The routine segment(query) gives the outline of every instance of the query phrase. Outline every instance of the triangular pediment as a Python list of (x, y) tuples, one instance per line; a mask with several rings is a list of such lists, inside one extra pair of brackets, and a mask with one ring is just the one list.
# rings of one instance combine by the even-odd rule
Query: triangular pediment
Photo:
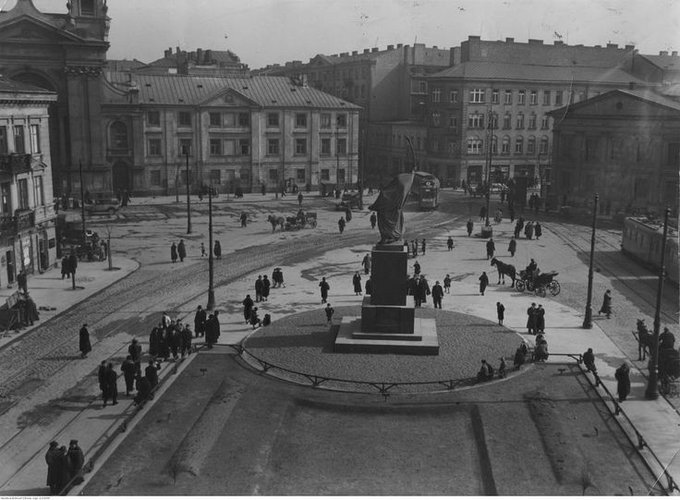
[(639, 92), (615, 90), (600, 95), (562, 109), (555, 110), (550, 113), (554, 117), (566, 114), (571, 117), (604, 116), (635, 117), (678, 117), (680, 113), (680, 104), (660, 95), (649, 92)]
[(232, 88), (225, 88), (214, 94), (202, 102), (201, 105), (206, 106), (229, 107), (246, 107), (259, 106), (259, 103), (256, 102)]
[(0, 22), (0, 42), (38, 42), (43, 41), (47, 43), (72, 42), (83, 42), (84, 39), (71, 32), (67, 31), (44, 21), (26, 16), (8, 20), (4, 22)]
[(332, 64), (328, 57), (321, 54), (319, 54), (314, 57), (310, 59), (309, 66), (319, 67), (320, 66), (327, 66)]

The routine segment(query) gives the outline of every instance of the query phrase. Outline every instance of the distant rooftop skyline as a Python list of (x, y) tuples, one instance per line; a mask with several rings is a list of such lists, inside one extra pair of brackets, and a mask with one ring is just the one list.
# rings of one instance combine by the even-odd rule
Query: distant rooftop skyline
[[(680, 49), (680, 3), (675, 0), (262, 0), (231, 0), (108, 0), (109, 15), (112, 19), (109, 40), (111, 44), (108, 54), (109, 59), (137, 59), (148, 63), (161, 57), (169, 47), (192, 51), (198, 48), (233, 51), (252, 69), (293, 60), (307, 61), (319, 53), (327, 55), (375, 47), (384, 50), (388, 44), (408, 44), (421, 43), (446, 49), (459, 44), (473, 34), (485, 40), (503, 40), (509, 37), (518, 42), (541, 38), (547, 45), (558, 39), (570, 45), (633, 44), (641, 53), (650, 54)], [(37, 8), (45, 12), (66, 12), (62, 0), (33, 0)], [(17, 0), (0, 0), (4, 10), (11, 8)]]

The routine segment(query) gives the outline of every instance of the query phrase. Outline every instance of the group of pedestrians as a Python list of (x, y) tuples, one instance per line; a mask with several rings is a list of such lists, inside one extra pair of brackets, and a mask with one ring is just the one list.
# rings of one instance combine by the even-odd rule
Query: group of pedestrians
[(524, 217), (520, 217), (515, 224), (514, 233), (514, 238), (519, 239), (521, 234), (523, 230), (525, 238), (531, 240), (535, 234), (537, 241), (542, 235), (542, 227), (539, 221), (527, 221), (526, 224), (523, 218)]
[(175, 242), (172, 242), (170, 250), (172, 263), (176, 263), (179, 257), (180, 262), (183, 262), (186, 257), (186, 248), (183, 239), (180, 239), (179, 243), (175, 245)]
[(64, 446), (60, 446), (57, 441), (50, 442), (45, 458), (47, 466), (47, 485), (50, 489), (50, 494), (54, 496), (62, 494), (71, 486), (82, 483), (82, 470), (85, 464), (84, 454), (78, 443), (78, 440), (70, 440), (68, 449)]
[[(615, 370), (615, 378), (617, 382), (617, 388), (618, 402), (620, 403), (626, 400), (630, 393), (631, 382), (630, 381), (630, 368), (626, 362), (624, 362)], [(592, 348), (588, 348), (587, 351), (582, 354), (581, 358), (586, 369), (586, 372), (593, 373), (597, 378), (597, 369), (595, 365), (595, 356)]]

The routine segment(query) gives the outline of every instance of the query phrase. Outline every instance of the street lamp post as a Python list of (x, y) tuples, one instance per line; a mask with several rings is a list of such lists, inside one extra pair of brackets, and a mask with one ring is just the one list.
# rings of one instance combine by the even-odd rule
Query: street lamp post
[(192, 230), (191, 223), (191, 216), (190, 193), (190, 182), (189, 159), (189, 148), (185, 148), (184, 150), (186, 162), (186, 186), (187, 208), (187, 234), (191, 234)]
[(212, 181), (208, 189), (209, 212), (209, 225), (208, 229), (209, 233), (209, 249), (208, 253), (209, 257), (208, 261), (209, 265), (209, 276), (208, 299), (206, 309), (210, 311), (214, 309), (215, 304), (214, 283), (214, 272), (213, 249), (213, 231), (212, 208)]
[(493, 132), (493, 117), (491, 107), (488, 113), (488, 151), (487, 158), (486, 181), (486, 210), (485, 227), (490, 228), (489, 212), (490, 210), (490, 174), (492, 161), (492, 157), (493, 151), (492, 152)]
[(593, 216), (592, 226), (591, 243), (589, 263), (587, 297), (584, 321), (582, 326), (584, 329), (588, 329), (592, 328), (592, 297), (593, 275), (593, 263), (595, 242), (596, 230), (596, 223), (599, 195), (596, 193), (594, 197)]
[(649, 372), (648, 383), (645, 393), (647, 399), (653, 400), (658, 398), (658, 358), (659, 344), (660, 314), (661, 302), (663, 291), (665, 271), (665, 256), (668, 227), (668, 223), (670, 212), (670, 208), (666, 208), (665, 212), (664, 221), (663, 237), (661, 249), (661, 262), (658, 282), (655, 313), (653, 328), (652, 344), (650, 350)]
[(81, 205), (82, 232), (83, 243), (84, 241), (85, 243), (86, 226), (85, 211), (84, 202), (85, 204), (84, 193), (83, 172), (82, 161), (79, 161), (79, 175), (80, 183)]

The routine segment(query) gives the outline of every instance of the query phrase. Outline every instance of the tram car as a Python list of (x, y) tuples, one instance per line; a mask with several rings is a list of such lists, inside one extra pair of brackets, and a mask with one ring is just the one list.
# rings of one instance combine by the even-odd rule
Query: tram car
[[(658, 221), (642, 217), (630, 217), (625, 219), (622, 240), (622, 252), (635, 260), (652, 269), (659, 270), (661, 263), (661, 251), (663, 235), (663, 224)], [(666, 245), (666, 253), (664, 261), (667, 279), (678, 285), (678, 232), (676, 228), (669, 227)]]
[(438, 178), (428, 172), (416, 171), (414, 174), (414, 181), (411, 190), (412, 195), (417, 199), (418, 203), (419, 209), (424, 210), (433, 210), (437, 208), (439, 204), (440, 188), (440, 182)]

